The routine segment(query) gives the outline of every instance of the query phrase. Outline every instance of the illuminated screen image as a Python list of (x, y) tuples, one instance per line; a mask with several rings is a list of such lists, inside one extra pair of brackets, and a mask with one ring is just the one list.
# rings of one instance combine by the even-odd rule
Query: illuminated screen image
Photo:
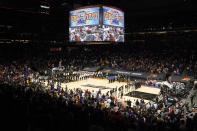
[(123, 12), (116, 9), (111, 8), (107, 7), (104, 6), (103, 9), (103, 24), (106, 25), (116, 26), (120, 27), (124, 27), (124, 14)]
[(69, 31), (70, 41), (75, 42), (92, 41), (105, 41), (120, 42), (124, 42), (124, 29), (120, 27), (116, 27), (103, 25), (104, 26), (85, 26), (72, 28), (71, 27)]
[(124, 42), (124, 14), (123, 12), (116, 9), (111, 8), (103, 6), (104, 7), (98, 7), (86, 8), (75, 10), (70, 12), (70, 18), (69, 37), (69, 41), (72, 42), (120, 42)]
[(76, 42), (87, 41), (102, 41), (102, 28), (99, 26), (83, 26), (79, 27), (71, 28), (69, 29), (70, 37), (70, 41)]
[(99, 7), (94, 7), (96, 8), (91, 8), (81, 9), (73, 11), (70, 12), (70, 27), (84, 26), (89, 25), (99, 25)]
[(109, 26), (103, 25), (103, 30), (102, 35), (103, 33), (103, 39), (101, 40), (105, 41), (120, 42), (124, 42), (124, 28), (119, 27)]

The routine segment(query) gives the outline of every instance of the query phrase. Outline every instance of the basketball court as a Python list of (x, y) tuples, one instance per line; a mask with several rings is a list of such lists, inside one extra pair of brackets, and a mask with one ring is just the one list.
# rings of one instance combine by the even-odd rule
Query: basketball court
[(120, 86), (126, 85), (126, 82), (118, 82), (108, 83), (110, 82), (106, 79), (90, 78), (89, 79), (78, 81), (66, 83), (62, 83), (62, 88), (66, 89), (64, 88), (66, 88), (66, 85), (68, 89), (81, 88), (79, 89), (93, 91), (93, 90), (95, 91), (99, 91), (100, 88), (102, 94), (105, 94), (112, 89), (118, 87), (122, 87)]
[(123, 99), (132, 101), (133, 102), (137, 100), (137, 99), (141, 99), (143, 98), (145, 102), (146, 103), (152, 101), (154, 101), (152, 100), (156, 98), (155, 97), (159, 95), (160, 91), (160, 89), (158, 88), (145, 86), (141, 86), (141, 87), (127, 94), (123, 97)]
[[(72, 89), (73, 90), (79, 88), (85, 91), (86, 90), (98, 92), (100, 89), (102, 94), (106, 94), (106, 93), (114, 88), (115, 88), (127, 85), (127, 83), (125, 82), (118, 82), (116, 81), (112, 83), (108, 83), (110, 82), (106, 79), (93, 78), (89, 78), (85, 80), (76, 81), (67, 83), (62, 83), (62, 88), (64, 89), (67, 87), (68, 90)], [(145, 103), (152, 101), (156, 98), (155, 97), (159, 95), (160, 91), (160, 89), (152, 87), (145, 86), (141, 86), (141, 87), (135, 90), (134, 88), (130, 88), (132, 89), (127, 91), (125, 89), (124, 94), (122, 100), (128, 100), (135, 101), (138, 99), (144, 99)], [(120, 99), (120, 94), (119, 97)]]

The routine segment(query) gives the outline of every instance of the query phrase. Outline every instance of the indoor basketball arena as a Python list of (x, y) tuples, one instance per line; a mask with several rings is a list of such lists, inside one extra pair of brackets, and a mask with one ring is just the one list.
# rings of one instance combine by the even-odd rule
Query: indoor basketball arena
[(101, 0), (36, 0), (22, 1), (2, 0), (0, 5), (0, 102), (1, 130), (50, 131), (78, 130), (97, 131), (161, 131), (165, 130), (170, 131), (174, 130), (179, 131), (197, 131), (197, 58), (196, 54), (197, 38), (197, 2), (190, 0)]

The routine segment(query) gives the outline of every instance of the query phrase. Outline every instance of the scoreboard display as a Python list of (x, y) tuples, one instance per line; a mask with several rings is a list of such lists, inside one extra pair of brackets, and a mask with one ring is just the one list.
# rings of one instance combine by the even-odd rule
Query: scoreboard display
[(124, 12), (114, 8), (103, 6), (98, 6), (96, 7), (85, 7), (81, 9), (70, 11), (70, 15), (69, 24), (70, 22), (69, 31), (69, 41), (72, 42), (87, 42), (85, 41), (94, 42), (104, 41), (109, 42), (124, 42)]

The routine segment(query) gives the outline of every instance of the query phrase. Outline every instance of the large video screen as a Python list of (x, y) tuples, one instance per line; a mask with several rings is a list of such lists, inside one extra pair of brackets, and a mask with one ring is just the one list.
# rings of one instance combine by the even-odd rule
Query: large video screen
[(120, 27), (111, 26), (103, 25), (102, 35), (103, 33), (102, 41), (106, 41), (119, 42), (124, 42), (124, 28)]
[(116, 26), (120, 27), (124, 27), (124, 13), (121, 11), (116, 9), (103, 6), (103, 24), (106, 25)]
[(86, 26), (89, 25), (99, 25), (99, 9), (101, 8), (97, 7), (93, 7), (95, 8), (89, 8), (81, 9), (73, 11), (70, 12), (70, 27)]
[(71, 28), (69, 30), (70, 41), (72, 42), (76, 42), (91, 41), (102, 41), (102, 27), (98, 25), (94, 25), (96, 26), (83, 26)]
[[(72, 42), (103, 42), (101, 41), (108, 42), (124, 42), (124, 14), (123, 12), (116, 9), (111, 8), (103, 6), (104, 7), (100, 6), (100, 7), (85, 8), (76, 10), (70, 12), (70, 18), (69, 37), (69, 41)], [(104, 15), (99, 15), (102, 14)]]
[(124, 42), (124, 28), (120, 27), (109, 26), (105, 25), (101, 26), (99, 25), (97, 26), (88, 26), (74, 27), (69, 29), (69, 33), (71, 43), (72, 42), (77, 42), (94, 41), (102, 41), (111, 42), (109, 41), (116, 42)]

